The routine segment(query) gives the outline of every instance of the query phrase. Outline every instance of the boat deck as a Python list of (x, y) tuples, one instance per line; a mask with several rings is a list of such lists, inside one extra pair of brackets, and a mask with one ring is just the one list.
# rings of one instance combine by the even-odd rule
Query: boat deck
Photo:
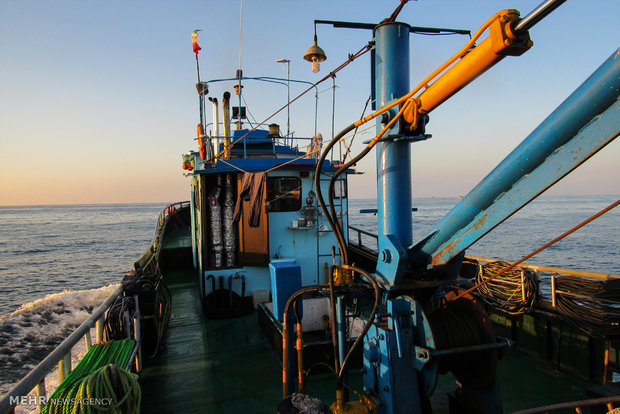
[[(172, 295), (172, 314), (163, 349), (155, 359), (144, 359), (144, 367), (140, 375), (142, 390), (142, 413), (194, 412), (265, 413), (273, 414), (281, 397), (281, 365), (276, 354), (260, 330), (255, 313), (240, 318), (224, 320), (207, 320), (202, 316), (198, 284), (193, 270), (167, 272), (166, 279)], [(561, 374), (544, 362), (539, 362), (519, 352), (508, 352), (498, 365), (498, 379), (505, 412), (565, 401), (590, 397), (586, 391), (591, 383)], [(333, 401), (335, 381), (331, 375), (318, 375), (308, 378), (308, 391), (328, 404)], [(441, 376), (434, 396), (444, 408), (441, 395), (454, 389), (454, 378), (450, 374)], [(352, 371), (350, 378), (351, 386), (361, 390), (361, 373)]]
[(149, 413), (192, 412), (273, 413), (281, 395), (281, 366), (275, 353), (260, 333), (255, 314), (240, 318), (225, 320), (207, 320), (202, 315), (198, 284), (194, 270), (168, 272), (166, 280), (172, 295), (172, 312), (164, 346), (160, 354), (153, 360), (145, 359), (144, 368), (140, 375), (142, 390), (142, 412)]

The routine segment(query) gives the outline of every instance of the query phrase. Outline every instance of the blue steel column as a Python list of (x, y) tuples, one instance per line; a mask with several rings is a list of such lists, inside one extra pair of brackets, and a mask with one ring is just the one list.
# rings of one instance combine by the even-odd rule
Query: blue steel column
[[(411, 158), (408, 140), (398, 140), (400, 124), (399, 121), (386, 134), (383, 141), (377, 145), (376, 155), (377, 171), (378, 229), (379, 261), (377, 271), (390, 285), (395, 283), (399, 269), (400, 257), (404, 258), (403, 250), (412, 245), (412, 221), (411, 217), (412, 203), (411, 172)], [(386, 23), (375, 28), (374, 87), (377, 107), (382, 107), (409, 92), (409, 45), (410, 27), (402, 23)], [(377, 122), (377, 133), (382, 129), (380, 117)]]
[[(494, 217), (487, 213), (477, 218), (482, 213), (491, 208), (498, 199), (516, 185), (526, 182), (526, 178), (530, 175), (541, 165), (548, 162), (586, 126), (618, 100), (620, 88), (620, 61), (618, 48), (605, 62), (495, 168), (448, 213), (441, 219), (428, 234), (437, 233), (415, 254), (422, 260), (430, 260), (433, 256), (433, 264), (442, 264), (486, 234), (490, 229), (535, 197), (568, 172), (560, 169), (577, 159), (577, 155), (568, 153), (564, 161), (560, 159), (556, 165), (559, 176), (547, 175), (546, 182), (542, 181), (530, 183), (518, 192), (529, 195), (518, 203), (514, 200), (508, 203), (504, 210), (497, 212)], [(602, 136), (600, 145), (605, 145), (607, 137), (613, 139), (617, 132)], [(582, 152), (583, 145), (579, 145), (574, 151)], [(587, 139), (592, 142), (596, 140), (591, 133)]]
[[(338, 341), (338, 352), (339, 366), (341, 366), (345, 358), (346, 354), (348, 350), (348, 340), (346, 332), (346, 320), (344, 300), (342, 296), (338, 294), (336, 304), (337, 311), (336, 312), (336, 317)], [(344, 400), (349, 402), (349, 395), (348, 388), (344, 388)], [(344, 383), (347, 384), (348, 382), (348, 375), (345, 371), (344, 376)]]

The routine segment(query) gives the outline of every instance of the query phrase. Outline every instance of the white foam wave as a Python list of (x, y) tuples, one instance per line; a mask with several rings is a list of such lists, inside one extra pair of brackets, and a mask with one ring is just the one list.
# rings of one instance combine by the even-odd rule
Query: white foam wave
[[(76, 291), (67, 290), (63, 292), (48, 295), (43, 298), (25, 304), (12, 313), (0, 316), (0, 396), (6, 392), (44, 358), (78, 326), (88, 318), (92, 312), (116, 290), (119, 284), (112, 284), (101, 288)], [(74, 348), (72, 354), (72, 367), (86, 353), (84, 341), (80, 341)], [(46, 389), (53, 390), (57, 384), (57, 375), (51, 374), (46, 381)]]

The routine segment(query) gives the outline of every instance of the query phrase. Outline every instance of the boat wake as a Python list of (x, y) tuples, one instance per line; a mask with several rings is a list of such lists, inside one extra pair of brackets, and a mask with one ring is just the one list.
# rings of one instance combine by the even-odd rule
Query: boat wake
[[(49, 295), (25, 304), (11, 314), (0, 315), (0, 395), (8, 392), (13, 385), (23, 377), (42, 360), (78, 326), (89, 317), (92, 312), (115, 291), (119, 284), (112, 284), (96, 289), (75, 291), (69, 290)], [(72, 356), (77, 359), (80, 352), (84, 353), (85, 346), (82, 340), (75, 348)]]

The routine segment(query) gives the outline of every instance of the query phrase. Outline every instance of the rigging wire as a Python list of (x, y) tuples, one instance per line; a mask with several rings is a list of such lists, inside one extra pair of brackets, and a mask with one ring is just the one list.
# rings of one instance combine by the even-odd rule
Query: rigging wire
[(354, 54), (350, 54), (347, 60), (318, 81), (314, 83), (289, 102), (276, 111), (236, 140), (231, 143), (228, 147), (221, 151), (212, 158), (218, 158), (237, 143), (271, 119), (286, 108), (291, 104), (296, 101), (308, 92), (320, 84), (333, 76), (352, 62), (366, 53), (371, 49), (372, 44), (369, 43), (363, 47)]
[(458, 294), (454, 300), (458, 299), (475, 290), (482, 285), (489, 282), (494, 279), (542, 251), (566, 237), (607, 212), (620, 205), (620, 200), (618, 200), (597, 213), (564, 233), (513, 263), (499, 271), (494, 275), (466, 290)]
[(242, 25), (243, 5), (243, 0), (240, 0), (240, 13), (239, 26), (240, 24), (239, 33), (239, 69), (243, 68), (242, 67)]
[[(344, 156), (342, 158), (342, 162), (343, 164), (346, 160), (346, 159), (349, 154), (352, 147), (353, 141), (354, 140), (357, 133), (359, 127), (356, 127), (354, 133), (353, 132), (353, 137), (349, 145), (347, 147), (345, 143), (346, 148)], [(371, 100), (372, 96), (369, 96), (366, 102), (360, 118), (361, 120), (364, 116), (366, 111)]]

